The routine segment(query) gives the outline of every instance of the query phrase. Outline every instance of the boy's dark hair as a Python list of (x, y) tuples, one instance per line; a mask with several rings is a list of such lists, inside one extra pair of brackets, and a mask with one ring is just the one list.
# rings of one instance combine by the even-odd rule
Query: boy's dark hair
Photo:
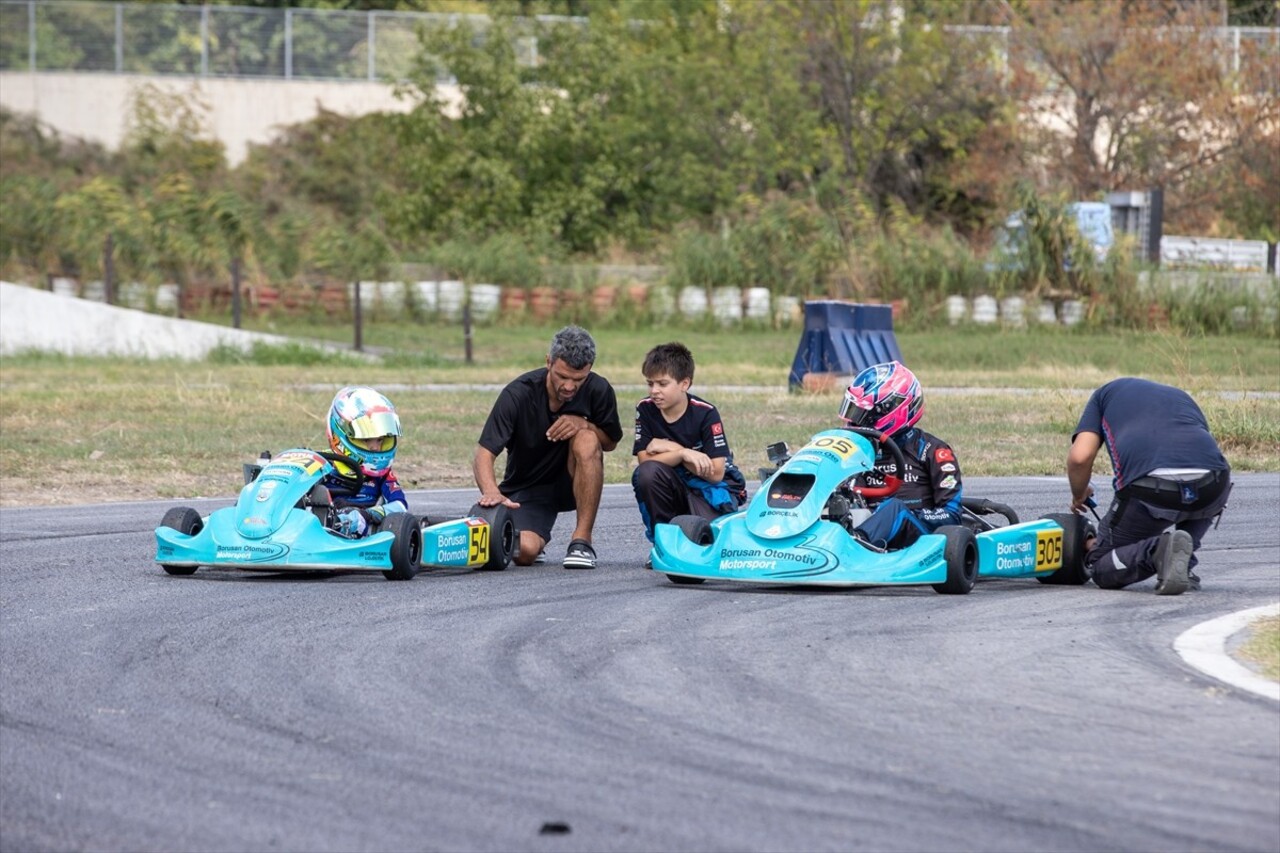
[(556, 332), (549, 350), (549, 361), (563, 360), (571, 369), (578, 370), (593, 365), (596, 357), (596, 346), (593, 338), (586, 330), (574, 325), (569, 325)]
[(668, 375), (677, 381), (692, 380), (694, 376), (694, 360), (690, 350), (680, 342), (670, 342), (653, 347), (646, 355), (641, 371), (647, 380), (660, 375)]

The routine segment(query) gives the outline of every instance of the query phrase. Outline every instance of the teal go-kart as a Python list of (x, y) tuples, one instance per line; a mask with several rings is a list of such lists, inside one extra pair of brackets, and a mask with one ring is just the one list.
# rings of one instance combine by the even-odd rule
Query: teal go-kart
[(507, 507), (472, 507), (468, 517), (433, 524), (409, 512), (390, 513), (370, 535), (355, 539), (340, 532), (335, 508), (321, 479), (340, 470), (358, 490), (360, 474), (342, 465), (342, 457), (305, 449), (290, 449), (259, 465), (245, 465), (245, 483), (234, 506), (216, 510), (206, 517), (188, 506), (168, 509), (155, 533), (157, 542), (156, 562), (170, 575), (191, 575), (201, 566), (265, 572), (331, 571), (354, 572), (380, 572), (389, 580), (411, 580), (423, 566), (502, 570), (508, 566), (519, 537)]
[(1090, 527), (1082, 517), (1069, 513), (1048, 515), (1036, 521), (1020, 522), (1011, 508), (988, 500), (963, 499), (962, 524), (942, 527), (900, 550), (885, 551), (869, 546), (851, 532), (870, 515), (867, 498), (882, 499), (895, 492), (902, 482), (887, 476), (885, 486), (874, 494), (851, 487), (851, 478), (873, 468), (877, 446), (885, 448), (901, 471), (905, 468), (899, 446), (875, 430), (852, 427), (821, 431), (793, 455), (784, 444), (771, 445), (768, 455), (777, 468), (762, 472), (764, 482), (744, 509), (710, 521), (690, 514), (656, 526), (650, 566), (677, 584), (695, 584), (710, 580), (771, 584), (847, 587), (902, 585), (928, 585), (941, 594), (968, 594), (979, 577), (1032, 577), (1049, 584), (1083, 584), (1088, 578), (1082, 559)]

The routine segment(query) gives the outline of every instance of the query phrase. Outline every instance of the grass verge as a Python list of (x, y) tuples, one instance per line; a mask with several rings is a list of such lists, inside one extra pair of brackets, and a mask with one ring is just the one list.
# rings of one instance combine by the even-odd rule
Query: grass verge
[[(266, 348), (246, 357), (224, 352), (205, 362), (89, 359), (31, 355), (0, 357), (0, 505), (233, 495), (240, 486), (239, 464), (265, 449), (325, 445), (324, 417), (334, 390), (358, 382), (384, 389), (400, 409), (405, 430), (396, 467), (407, 488), (471, 486), (471, 453), (497, 390), (466, 387), (466, 383), (500, 386), (519, 372), (540, 365), (555, 327), (477, 329), (473, 365), (454, 357), (454, 328), (406, 326), (384, 334), (416, 335), (390, 358), (305, 355), (303, 348)], [(924, 381), (928, 401), (923, 425), (955, 445), (965, 475), (1061, 475), (1071, 430), (1092, 386), (1118, 375), (1143, 375), (1182, 386), (1197, 396), (1236, 471), (1280, 471), (1280, 359), (1276, 341), (1235, 336), (1193, 338), (1057, 332), (1040, 335), (962, 330), (897, 335), (904, 356)], [(764, 446), (782, 439), (798, 447), (816, 430), (833, 424), (838, 403), (835, 393), (788, 393), (785, 384), (799, 337), (796, 331), (687, 329), (599, 332), (598, 370), (618, 386), (624, 442), (605, 459), (608, 483), (628, 482), (630, 475), (630, 429), (634, 406), (644, 394), (638, 365), (654, 342), (679, 338), (693, 346), (699, 367), (694, 388), (720, 406), (738, 463), (751, 478), (765, 462)], [(1266, 396), (1222, 396), (1220, 390), (1272, 391)], [(39, 471), (48, 488), (31, 492), (31, 471)], [(1101, 458), (1096, 476), (1110, 477)]]
[(1280, 617), (1268, 617), (1252, 622), (1248, 630), (1248, 639), (1236, 650), (1236, 656), (1250, 663), (1261, 674), (1270, 679), (1280, 681)]

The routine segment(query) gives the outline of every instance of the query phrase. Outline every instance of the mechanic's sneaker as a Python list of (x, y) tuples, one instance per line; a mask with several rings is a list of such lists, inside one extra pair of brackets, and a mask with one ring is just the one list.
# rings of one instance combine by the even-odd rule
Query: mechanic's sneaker
[(563, 563), (564, 569), (596, 569), (596, 555), (591, 544), (584, 539), (573, 539), (569, 545)]
[(1154, 554), (1157, 567), (1157, 582), (1155, 592), (1159, 595), (1180, 595), (1190, 587), (1188, 563), (1193, 552), (1193, 540), (1186, 531), (1175, 530), (1162, 533)]
[(533, 560), (533, 565), (540, 565), (546, 563), (546, 551), (545, 546)]

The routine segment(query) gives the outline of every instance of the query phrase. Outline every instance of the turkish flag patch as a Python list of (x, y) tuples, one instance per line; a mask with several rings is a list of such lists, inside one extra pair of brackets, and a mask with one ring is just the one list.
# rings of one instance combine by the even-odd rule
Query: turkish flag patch
[(713, 434), (718, 436), (723, 434), (723, 426), (721, 422), (716, 422), (711, 426), (711, 430)]
[(955, 458), (951, 448), (943, 447), (937, 450), (935, 454), (935, 459), (939, 462), (953, 462)]

